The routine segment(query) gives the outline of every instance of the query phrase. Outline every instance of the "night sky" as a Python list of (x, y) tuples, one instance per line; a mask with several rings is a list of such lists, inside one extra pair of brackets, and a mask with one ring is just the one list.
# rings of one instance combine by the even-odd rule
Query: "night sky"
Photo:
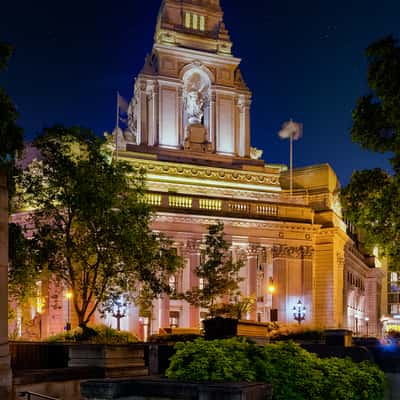
[[(328, 162), (336, 171), (342, 183), (346, 184), (353, 170), (378, 166), (388, 168), (387, 157), (362, 150), (357, 144), (352, 144), (349, 132), (352, 111), (357, 97), (367, 92), (364, 50), (368, 44), (389, 34), (400, 38), (400, 0), (394, 0), (221, 0), (226, 24), (234, 44), (233, 54), (242, 59), (242, 72), (245, 80), (253, 94), (252, 111), (252, 145), (264, 149), (263, 159), (268, 163), (288, 163), (288, 142), (276, 137), (282, 123), (291, 118), (304, 124), (303, 138), (295, 144), (295, 167)], [(99, 136), (105, 131), (112, 131), (115, 124), (115, 94), (117, 90), (127, 98), (131, 97), (133, 80), (144, 64), (145, 55), (151, 51), (156, 19), (161, 0), (122, 0), (113, 2), (84, 0), (59, 2), (52, 0), (27, 1), (27, 0), (3, 2), (0, 17), (0, 40), (15, 44), (16, 52), (7, 72), (0, 76), (0, 85), (4, 86), (17, 105), (21, 116), (19, 121), (28, 139), (33, 138), (43, 127), (58, 123), (91, 127)]]

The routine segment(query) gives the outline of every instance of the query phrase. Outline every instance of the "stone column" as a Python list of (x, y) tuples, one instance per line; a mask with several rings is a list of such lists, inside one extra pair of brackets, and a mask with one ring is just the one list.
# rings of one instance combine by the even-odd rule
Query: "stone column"
[(12, 379), (12, 375), (10, 365), (10, 359), (8, 341), (8, 201), (6, 179), (1, 170), (0, 171), (0, 399), (5, 400), (11, 399)]
[[(249, 296), (257, 296), (257, 261), (258, 247), (250, 245), (247, 250), (247, 292)], [(250, 311), (250, 319), (256, 322), (256, 306)]]
[(210, 108), (210, 117), (209, 138), (210, 143), (211, 141), (212, 147), (212, 151), (215, 152), (216, 150), (216, 94), (214, 90), (211, 91)]
[[(200, 246), (201, 240), (188, 240), (184, 249), (183, 254), (187, 262), (185, 271), (186, 277), (186, 287), (182, 288), (185, 290), (190, 290), (194, 288), (199, 286), (199, 280), (195, 272), (195, 268), (199, 265), (200, 261)], [(187, 326), (191, 328), (201, 328), (200, 323), (200, 312), (198, 307), (189, 304), (188, 302), (184, 301), (183, 306), (184, 314), (187, 314)]]

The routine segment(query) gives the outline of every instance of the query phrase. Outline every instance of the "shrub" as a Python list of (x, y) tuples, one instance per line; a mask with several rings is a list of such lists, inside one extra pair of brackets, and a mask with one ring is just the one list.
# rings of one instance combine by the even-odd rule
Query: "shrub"
[(151, 343), (166, 344), (174, 344), (178, 342), (182, 342), (193, 341), (197, 339), (202, 337), (202, 335), (201, 334), (189, 333), (173, 333), (171, 334), (154, 334), (150, 336), (148, 341)]
[(312, 399), (318, 400), (323, 399), (324, 384), (325, 378), (323, 372), (318, 367), (319, 360), (316, 355), (308, 352), (293, 342), (282, 342), (265, 346), (263, 351), (265, 367), (265, 374), (262, 380), (271, 383), (273, 388), (273, 396), (274, 400), (308, 400)]
[(325, 339), (325, 334), (324, 330), (320, 329), (313, 329), (305, 327), (299, 326), (281, 326), (276, 329), (271, 331), (269, 335), (271, 341), (286, 341), (290, 340), (297, 341), (295, 340), (308, 341), (321, 341)]
[(49, 337), (46, 341), (53, 342), (74, 342), (78, 343), (81, 342), (97, 344), (126, 344), (139, 342), (138, 341), (137, 337), (130, 333), (125, 331), (118, 331), (104, 325), (96, 325), (92, 326), (88, 326), (83, 329), (79, 327), (73, 330)]
[(348, 359), (331, 358), (321, 359), (292, 342), (282, 342), (266, 345), (263, 349), (243, 339), (233, 338), (221, 340), (207, 341), (203, 339), (198, 339), (193, 342), (181, 343), (176, 344), (176, 354), (171, 357), (171, 363), (166, 373), (167, 377), (185, 381), (263, 381), (273, 384), (273, 400), (324, 400), (328, 399), (343, 400), (379, 400), (383, 399), (385, 381), (383, 372), (376, 366), (368, 362), (364, 362), (357, 364)]
[(348, 358), (344, 359), (334, 358), (320, 360), (320, 368), (326, 377), (324, 391), (324, 397), (329, 399), (344, 400), (376, 400), (383, 399), (385, 383), (384, 373), (375, 365), (367, 361), (356, 364)]
[(264, 381), (269, 382), (273, 385), (274, 400), (315, 400), (324, 399), (347, 400), (378, 400), (383, 399), (385, 380), (383, 372), (375, 365), (366, 361), (357, 364), (348, 358), (344, 359), (334, 358), (319, 359), (316, 355), (309, 353), (293, 342), (282, 342), (265, 346), (264, 351), (266, 364)]
[(261, 358), (262, 350), (256, 346), (242, 339), (235, 338), (209, 341), (199, 338), (193, 342), (177, 343), (175, 347), (177, 351), (171, 358), (171, 362), (169, 367), (166, 372), (166, 377), (186, 381), (213, 381), (217, 382), (228, 381), (256, 381), (262, 374), (259, 370), (262, 366)]

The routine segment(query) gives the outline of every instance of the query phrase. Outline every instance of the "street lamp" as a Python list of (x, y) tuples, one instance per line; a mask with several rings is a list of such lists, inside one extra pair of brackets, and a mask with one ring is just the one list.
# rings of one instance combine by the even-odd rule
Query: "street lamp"
[(268, 291), (271, 295), (272, 296), (276, 289), (274, 283), (272, 276), (271, 278), (270, 276), (268, 285), (267, 289)]
[(122, 304), (121, 301), (122, 300), (118, 300), (114, 303), (116, 307), (114, 310), (112, 316), (117, 319), (117, 330), (120, 331), (120, 319), (125, 317), (126, 315), (126, 303)]
[(272, 277), (269, 277), (269, 280), (267, 288), (268, 293), (271, 295), (271, 300), (270, 317), (270, 321), (273, 322), (277, 322), (278, 320), (278, 310), (274, 308), (272, 308), (273, 304), (273, 295), (275, 292), (276, 288)]
[(65, 296), (67, 299), (67, 315), (66, 330), (69, 331), (71, 330), (71, 326), (70, 311), (70, 301), (73, 295), (71, 291), (67, 291), (65, 295)]
[(300, 326), (301, 322), (301, 321), (305, 320), (306, 311), (306, 307), (302, 304), (301, 300), (299, 299), (297, 303), (293, 308), (293, 316), (295, 320), (299, 323)]
[(366, 335), (368, 338), (369, 334), (369, 317), (367, 317), (369, 316), (365, 317), (366, 329)]

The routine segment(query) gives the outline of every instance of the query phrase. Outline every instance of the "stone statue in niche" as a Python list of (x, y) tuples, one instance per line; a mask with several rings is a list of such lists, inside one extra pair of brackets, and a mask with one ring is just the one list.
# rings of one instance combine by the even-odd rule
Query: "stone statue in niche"
[(184, 87), (184, 106), (187, 117), (189, 125), (202, 124), (209, 86), (209, 84), (204, 77), (197, 72), (193, 72), (185, 82)]
[(210, 81), (207, 75), (195, 69), (188, 73), (187, 77), (184, 79), (183, 104), (186, 128), (185, 133), (185, 139), (183, 144), (184, 150), (195, 152), (210, 152), (212, 149), (211, 143), (208, 142), (207, 137), (207, 130), (204, 124), (204, 117), (209, 97)]
[(189, 124), (201, 124), (204, 113), (204, 102), (202, 93), (198, 90), (194, 89), (187, 93), (186, 98), (186, 112), (188, 116), (188, 120)]

